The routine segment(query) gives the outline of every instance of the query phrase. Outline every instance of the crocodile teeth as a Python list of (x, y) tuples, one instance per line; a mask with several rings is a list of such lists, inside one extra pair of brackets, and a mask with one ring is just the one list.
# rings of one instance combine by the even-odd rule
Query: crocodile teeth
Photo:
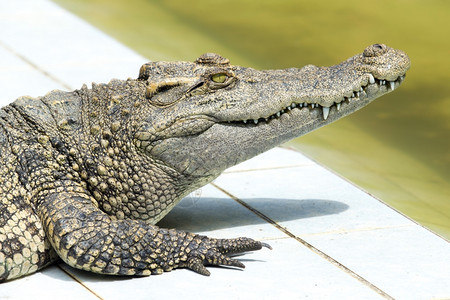
[(325, 121), (328, 117), (330, 109), (329, 107), (323, 107), (322, 110), (323, 114), (323, 118)]
[(390, 87), (392, 91), (395, 89), (395, 82), (393, 81), (389, 81)]
[[(331, 107), (324, 107), (320, 104), (316, 103), (309, 103), (305, 102), (301, 103), (292, 103), (271, 116), (266, 117), (262, 117), (258, 119), (254, 119), (242, 120), (243, 124), (253, 123), (256, 125), (262, 123), (266, 123), (273, 119), (279, 118), (283, 114), (288, 113), (296, 108), (303, 109), (307, 109), (322, 108), (322, 114), (323, 120), (327, 120), (329, 116), (331, 108), (334, 105), (336, 105), (336, 111), (340, 111), (343, 102), (346, 101), (344, 104), (349, 102), (358, 101), (358, 98), (367, 98), (367, 93), (366, 88), (368, 84), (363, 86), (362, 86), (356, 91), (348, 91), (342, 98), (340, 102), (335, 102)], [(401, 84), (405, 77), (405, 75), (399, 76), (396, 80), (392, 81), (384, 79), (375, 79), (372, 74), (368, 74), (368, 82), (371, 84), (377, 84), (379, 88), (384, 85), (386, 89), (393, 90)]]

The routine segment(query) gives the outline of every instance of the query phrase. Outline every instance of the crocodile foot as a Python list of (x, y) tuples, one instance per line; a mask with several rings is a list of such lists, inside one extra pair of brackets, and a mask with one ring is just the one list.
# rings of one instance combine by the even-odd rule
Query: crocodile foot
[(260, 250), (263, 247), (270, 249), (272, 249), (270, 245), (249, 238), (223, 239), (215, 239), (204, 236), (197, 236), (197, 238), (192, 240), (189, 246), (186, 250), (187, 256), (186, 260), (179, 267), (185, 267), (194, 271), (202, 275), (209, 276), (210, 272), (206, 268), (207, 265), (216, 266), (228, 266), (240, 268), (245, 268), (245, 265), (239, 261), (230, 257), (230, 256), (250, 251)]

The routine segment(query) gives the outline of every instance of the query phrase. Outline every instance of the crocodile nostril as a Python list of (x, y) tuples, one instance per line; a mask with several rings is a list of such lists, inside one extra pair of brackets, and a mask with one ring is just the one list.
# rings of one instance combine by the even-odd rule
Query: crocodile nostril
[(383, 54), (387, 51), (387, 49), (386, 45), (382, 44), (374, 44), (370, 46), (369, 46), (364, 50), (363, 55), (365, 57), (374, 57), (379, 56)]

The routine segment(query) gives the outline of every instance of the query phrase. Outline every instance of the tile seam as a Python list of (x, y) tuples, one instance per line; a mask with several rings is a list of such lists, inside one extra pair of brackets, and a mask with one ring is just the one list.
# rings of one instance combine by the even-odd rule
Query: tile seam
[(371, 231), (385, 230), (403, 228), (414, 227), (415, 224), (404, 224), (402, 225), (396, 225), (380, 227), (364, 227), (352, 229), (351, 230), (329, 231), (324, 232), (308, 233), (302, 234), (302, 236), (315, 236), (330, 235), (355, 233)]
[(224, 193), (232, 199), (251, 211), (259, 217), (298, 242), (310, 250), (329, 262), (360, 282), (368, 287), (378, 294), (386, 299), (394, 299), (394, 298), (363, 277), (341, 263), (327, 254), (306, 241), (292, 233), (267, 216), (232, 194), (214, 183), (211, 183), (212, 186)]
[(5, 50), (9, 52), (40, 73), (46, 77), (57, 83), (63, 87), (68, 90), (74, 90), (70, 85), (66, 83), (62, 80), (56, 77), (47, 71), (40, 67), (29, 59), (23, 55), (19, 53), (12, 48), (7, 45), (2, 41), (0, 41), (0, 46), (4, 48)]
[(86, 285), (79, 279), (73, 274), (68, 271), (64, 268), (57, 264), (56, 266), (71, 278), (96, 297), (101, 300), (105, 299), (103, 298), (90, 288)]

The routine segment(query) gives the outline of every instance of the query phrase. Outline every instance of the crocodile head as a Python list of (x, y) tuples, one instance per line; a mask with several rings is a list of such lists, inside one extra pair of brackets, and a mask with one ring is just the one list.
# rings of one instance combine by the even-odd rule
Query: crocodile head
[(231, 65), (228, 59), (212, 53), (204, 54), (194, 62), (151, 62), (142, 66), (139, 77), (146, 85), (146, 97), (153, 111), (142, 123), (135, 135), (135, 143), (149, 156), (182, 174), (198, 180), (199, 186), (215, 178), (225, 169), (291, 139), (302, 135), (345, 116), (363, 107), (376, 98), (396, 89), (401, 83), (410, 65), (410, 60), (404, 52), (379, 44), (368, 46), (361, 54), (356, 55), (341, 63), (330, 67), (309, 66), (279, 70), (259, 70)]

